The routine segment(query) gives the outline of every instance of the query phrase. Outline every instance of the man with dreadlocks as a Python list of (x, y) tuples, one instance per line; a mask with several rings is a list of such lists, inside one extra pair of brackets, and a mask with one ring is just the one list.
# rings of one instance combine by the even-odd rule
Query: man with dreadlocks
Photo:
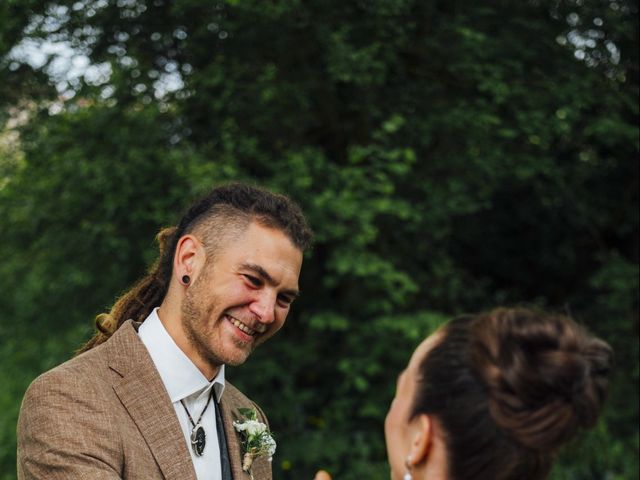
[(262, 424), (268, 421), (257, 406), (225, 380), (225, 366), (243, 363), (254, 348), (275, 334), (283, 326), (292, 302), (296, 299), (303, 252), (310, 245), (311, 233), (299, 208), (289, 198), (244, 184), (233, 184), (217, 188), (190, 208), (177, 226), (159, 233), (160, 257), (151, 272), (115, 303), (111, 311), (96, 318), (98, 332), (81, 350), (78, 356), (35, 379), (25, 395), (18, 424), (18, 479), (114, 479), (221, 480), (272, 479), (271, 466), (266, 456), (256, 458), (250, 468), (243, 467), (244, 441), (234, 429), (233, 422), (240, 419), (239, 409), (250, 408)]

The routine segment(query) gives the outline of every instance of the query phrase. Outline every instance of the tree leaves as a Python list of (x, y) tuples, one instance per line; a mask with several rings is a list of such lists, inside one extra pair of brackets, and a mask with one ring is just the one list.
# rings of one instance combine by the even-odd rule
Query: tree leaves
[(100, 313), (153, 262), (157, 251), (152, 239), (160, 228), (175, 223), (183, 207), (216, 184), (231, 180), (255, 181), (298, 200), (317, 234), (316, 247), (306, 255), (300, 283), (302, 294), (279, 337), (256, 351), (247, 364), (228, 375), (266, 410), (280, 442), (274, 465), (276, 479), (311, 478), (318, 467), (330, 467), (340, 479), (389, 478), (381, 427), (397, 376), (417, 343), (453, 315), (507, 303), (530, 302), (571, 312), (613, 344), (620, 362), (606, 422), (562, 459), (554, 478), (637, 477), (637, 398), (638, 130), (637, 5), (631, 2), (520, 2), (473, 5), (468, 2), (362, 1), (168, 1), (68, 2), (5, 2), (0, 26), (2, 55), (21, 41), (48, 39), (78, 48), (103, 75), (76, 75), (57, 96), (46, 66), (29, 68), (27, 59), (5, 58), (0, 63), (0, 115), (5, 124), (0, 143), (0, 267), (1, 355), (10, 372), (3, 380), (0, 464), (14, 471), (13, 427), (20, 397), (31, 377), (68, 357)]

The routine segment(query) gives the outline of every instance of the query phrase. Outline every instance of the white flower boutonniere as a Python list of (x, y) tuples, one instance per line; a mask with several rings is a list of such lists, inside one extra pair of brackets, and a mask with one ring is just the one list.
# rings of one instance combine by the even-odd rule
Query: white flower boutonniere
[(249, 473), (252, 479), (251, 468), (254, 459), (261, 456), (268, 456), (268, 460), (271, 461), (276, 449), (276, 443), (266, 425), (257, 420), (257, 412), (255, 409), (241, 408), (237, 410), (245, 420), (233, 422), (234, 428), (241, 434), (244, 454), (242, 467), (245, 472)]

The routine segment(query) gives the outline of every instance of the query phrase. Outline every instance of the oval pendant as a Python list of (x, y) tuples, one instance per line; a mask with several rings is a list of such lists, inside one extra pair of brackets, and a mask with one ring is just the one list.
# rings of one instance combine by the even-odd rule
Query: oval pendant
[(206, 442), (206, 435), (203, 427), (199, 424), (194, 427), (191, 433), (191, 441), (192, 447), (196, 456), (200, 456), (203, 454)]

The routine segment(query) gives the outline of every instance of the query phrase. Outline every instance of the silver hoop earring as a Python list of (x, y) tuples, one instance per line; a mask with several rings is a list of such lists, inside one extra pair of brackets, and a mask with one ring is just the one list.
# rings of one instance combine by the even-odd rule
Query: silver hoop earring
[(409, 460), (410, 462), (411, 457), (410, 456), (406, 458), (405, 462), (406, 472), (404, 475), (403, 480), (413, 480), (412, 474), (411, 471), (412, 465), (411, 467)]

